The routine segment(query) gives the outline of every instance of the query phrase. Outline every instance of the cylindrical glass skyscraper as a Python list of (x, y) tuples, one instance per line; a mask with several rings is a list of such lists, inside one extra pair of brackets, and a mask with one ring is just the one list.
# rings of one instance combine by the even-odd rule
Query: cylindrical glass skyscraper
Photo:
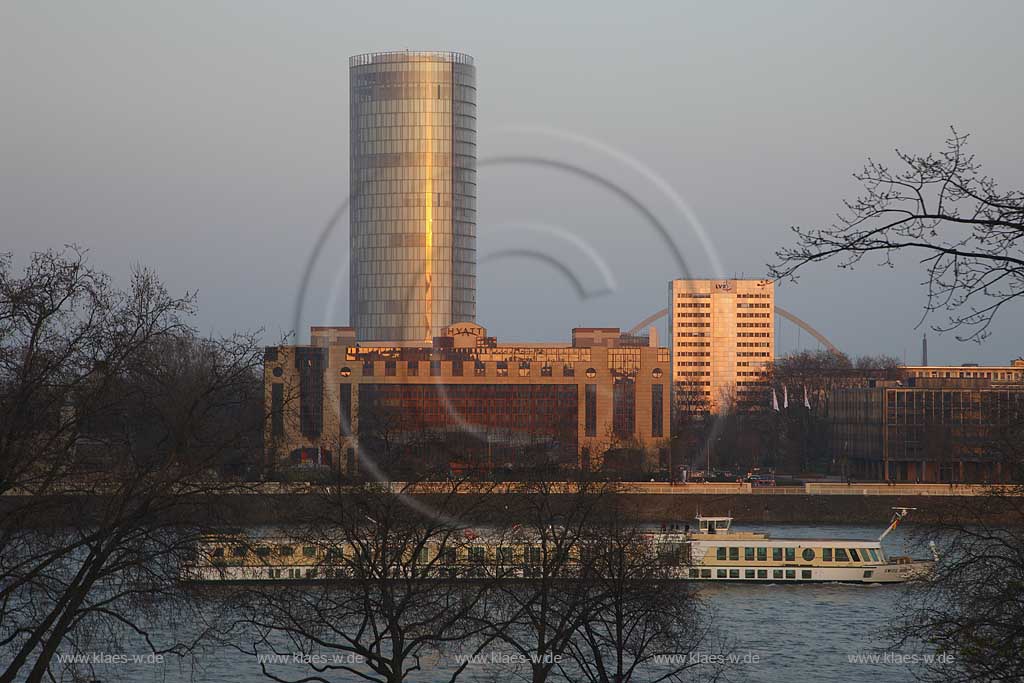
[(350, 187), (350, 318), (359, 341), (429, 342), (451, 323), (475, 320), (476, 217), (476, 92), (474, 59), (464, 54), (445, 52), (383, 52), (355, 56), (350, 59)]

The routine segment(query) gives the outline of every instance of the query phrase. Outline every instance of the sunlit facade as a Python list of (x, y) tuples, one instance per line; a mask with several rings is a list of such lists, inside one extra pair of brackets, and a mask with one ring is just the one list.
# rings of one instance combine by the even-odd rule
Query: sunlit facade
[(670, 437), (669, 349), (642, 344), (646, 340), (621, 334), (617, 328), (575, 328), (570, 343), (501, 343), (476, 323), (455, 323), (429, 344), (356, 342), (352, 328), (314, 328), (311, 345), (267, 347), (265, 358), (265, 399), (271, 415), (265, 434), (268, 457), (284, 462), (335, 464), (352, 473), (358, 446), (370, 455), (381, 452), (378, 443), (384, 436), (414, 461), (424, 457), (432, 438), (458, 445), (452, 451), (454, 460), (519, 465), (527, 453), (541, 450), (564, 466), (599, 469), (607, 452), (618, 458), (625, 450), (645, 457), (631, 467), (654, 469)]
[(736, 406), (767, 405), (767, 390), (766, 373), (774, 360), (774, 286), (771, 280), (716, 280), (700, 279), (690, 280), (678, 279), (669, 282), (669, 318), (673, 376), (676, 387), (702, 395), (713, 412), (721, 412)]
[(383, 52), (355, 56), (350, 59), (350, 169), (351, 187), (350, 230), (350, 317), (359, 341), (429, 342), (454, 321), (475, 321), (476, 215), (476, 101), (475, 68), (471, 56), (447, 52)]

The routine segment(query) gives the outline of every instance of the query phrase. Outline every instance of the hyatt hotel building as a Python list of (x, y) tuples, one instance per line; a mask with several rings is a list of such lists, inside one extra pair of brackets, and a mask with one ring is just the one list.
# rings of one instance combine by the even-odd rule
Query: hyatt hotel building
[(653, 467), (670, 434), (670, 369), (668, 349), (649, 346), (646, 339), (622, 335), (617, 328), (575, 328), (570, 343), (500, 343), (474, 322), (449, 326), (431, 345), (413, 345), (356, 343), (353, 328), (312, 328), (312, 345), (267, 347), (265, 354), (265, 391), (271, 415), (264, 441), (277, 461), (338, 463), (343, 470), (352, 471), (361, 435), (377, 429), (382, 415), (388, 415), (389, 439), (412, 443), (423, 431), (474, 436), (464, 459), (481, 459), (493, 445), (507, 453), (544, 442), (563, 466), (599, 469), (602, 455), (610, 449), (627, 447), (645, 452), (644, 468)]

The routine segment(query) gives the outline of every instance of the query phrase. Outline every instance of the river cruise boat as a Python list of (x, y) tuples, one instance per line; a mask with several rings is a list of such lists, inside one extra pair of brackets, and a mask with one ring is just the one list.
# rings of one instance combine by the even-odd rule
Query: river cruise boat
[[(892, 522), (877, 540), (826, 538), (773, 538), (764, 533), (733, 531), (731, 517), (697, 516), (694, 529), (688, 527), (644, 533), (638, 551), (650, 553), (664, 569), (659, 575), (666, 580), (795, 583), (822, 582), (865, 583), (898, 583), (926, 575), (937, 561), (885, 556), (881, 542), (912, 509), (896, 507)], [(181, 577), (186, 582), (317, 581), (350, 579), (380, 570), (359, 553), (368, 553), (367, 546), (318, 539), (301, 541), (285, 536), (256, 537), (235, 533), (210, 536), (199, 544), (194, 559), (182, 568)], [(431, 579), (530, 579), (541, 575), (542, 559), (540, 542), (525, 532), (498, 535), (468, 531), (447, 537), (442, 544), (428, 542), (417, 548), (402, 549), (390, 570), (399, 578), (409, 571), (423, 571)], [(586, 566), (577, 547), (571, 561), (560, 566), (569, 579)]]
[(712, 581), (796, 583), (822, 582), (863, 583), (899, 583), (928, 575), (938, 558), (932, 545), (933, 559), (915, 559), (904, 556), (888, 557), (882, 547), (882, 541), (913, 508), (894, 508), (893, 520), (877, 540), (829, 538), (774, 538), (764, 533), (733, 531), (731, 517), (697, 516), (695, 530), (683, 532), (687, 540), (690, 557), (687, 575), (690, 579)]

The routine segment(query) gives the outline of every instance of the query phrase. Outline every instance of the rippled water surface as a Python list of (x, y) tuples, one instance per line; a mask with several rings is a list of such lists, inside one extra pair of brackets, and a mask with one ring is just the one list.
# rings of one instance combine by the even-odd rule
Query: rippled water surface
[[(730, 644), (726, 651), (716, 646), (701, 654), (736, 657), (727, 679), (759, 682), (778, 681), (870, 681), (874, 683), (893, 683), (914, 680), (914, 665), (894, 663), (857, 663), (855, 658), (890, 653), (890, 658), (920, 653), (890, 649), (883, 633), (903, 589), (898, 586), (879, 586), (816, 584), (793, 585), (769, 584), (702, 584), (701, 593), (712, 607), (718, 628)], [(160, 665), (121, 665), (110, 671), (97, 671), (103, 681), (122, 680), (177, 683), (191, 680), (221, 683), (262, 679), (258, 663), (249, 655), (226, 649), (211, 651), (193, 664), (182, 664), (176, 660)], [(774, 536), (797, 537), (876, 538), (882, 529), (853, 526), (737, 525), (736, 530), (768, 532)], [(473, 681), (516, 680), (513, 672), (486, 665), (459, 680)], [(428, 683), (447, 680), (442, 662), (432, 662), (411, 679)], [(901, 527), (883, 543), (889, 555), (907, 554), (907, 536)], [(354, 675), (335, 674), (330, 680), (359, 680)], [(298, 675), (303, 669), (287, 667), (280, 672)]]

